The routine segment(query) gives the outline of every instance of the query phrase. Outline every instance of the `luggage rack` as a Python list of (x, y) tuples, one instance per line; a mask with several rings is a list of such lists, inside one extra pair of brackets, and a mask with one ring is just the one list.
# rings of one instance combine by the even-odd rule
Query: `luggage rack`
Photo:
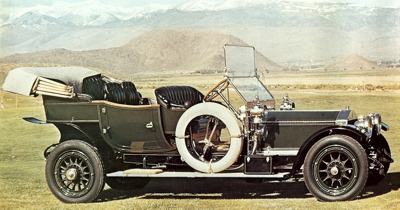
[[(161, 178), (250, 178), (281, 179), (285, 179), (289, 178), (290, 172), (284, 172), (273, 174), (247, 174), (240, 172), (230, 172), (212, 173), (190, 172), (171, 172), (165, 171), (167, 172), (153, 173), (126, 173), (123, 171), (119, 171), (115, 172), (109, 173), (105, 176), (110, 177), (138, 177)], [(146, 169), (142, 169), (145, 171)]]

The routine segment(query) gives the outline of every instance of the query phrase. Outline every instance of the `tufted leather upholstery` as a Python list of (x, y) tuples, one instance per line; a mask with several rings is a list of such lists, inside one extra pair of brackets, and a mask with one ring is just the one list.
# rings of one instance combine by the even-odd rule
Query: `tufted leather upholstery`
[(143, 103), (143, 100), (141, 95), (137, 90), (134, 84), (130, 81), (116, 82), (109, 81), (99, 74), (94, 76), (84, 78), (82, 86), (82, 93), (90, 96), (94, 100), (103, 100), (105, 99), (109, 101), (122, 104), (133, 105), (139, 105)]
[(125, 103), (131, 105), (137, 105), (141, 104), (142, 99), (142, 95), (137, 90), (134, 84), (133, 83), (128, 81), (125, 81), (121, 83), (122, 88), (125, 94), (126, 100), (125, 98)]
[(176, 107), (188, 108), (191, 106), (201, 102), (204, 96), (203, 94), (196, 89), (192, 87), (188, 86), (168, 86), (164, 87), (156, 88), (155, 93), (158, 103), (164, 106), (167, 106), (167, 108)]

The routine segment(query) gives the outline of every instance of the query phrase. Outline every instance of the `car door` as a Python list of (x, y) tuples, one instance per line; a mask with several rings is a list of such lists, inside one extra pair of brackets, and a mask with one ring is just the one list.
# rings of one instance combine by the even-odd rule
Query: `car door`
[(162, 131), (160, 127), (158, 115), (159, 109), (158, 105), (145, 105), (133, 106), (114, 104), (109, 103), (99, 106), (99, 113), (101, 121), (101, 131), (104, 138), (113, 146), (126, 151), (136, 153), (151, 152), (164, 151), (171, 147), (161, 138)]

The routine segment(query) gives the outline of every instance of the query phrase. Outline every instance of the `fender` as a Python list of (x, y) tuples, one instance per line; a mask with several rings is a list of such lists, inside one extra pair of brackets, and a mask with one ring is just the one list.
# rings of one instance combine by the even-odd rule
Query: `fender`
[(312, 135), (304, 142), (300, 148), (295, 161), (292, 169), (291, 174), (292, 175), (296, 174), (303, 164), (305, 158), (308, 151), (317, 141), (326, 136), (336, 134), (340, 134), (350, 136), (360, 143), (365, 149), (367, 145), (366, 136), (359, 131), (355, 129), (348, 126), (345, 127), (341, 126), (331, 126), (329, 127), (328, 127), (318, 131)]
[(97, 139), (93, 137), (80, 126), (74, 123), (51, 123), (32, 117), (24, 117), (23, 120), (24, 120), (31, 123), (42, 125), (48, 124), (52, 124), (56, 126), (59, 131), (60, 135), (60, 139), (59, 141), (60, 143), (67, 140), (76, 139), (82, 140), (92, 145), (95, 145), (95, 139)]
[(72, 123), (54, 123), (55, 127), (56, 126), (60, 133), (60, 142), (67, 141), (65, 140), (77, 139), (85, 141), (92, 145), (95, 145), (94, 137), (93, 139), (86, 131), (76, 124)]
[(68, 140), (77, 139), (84, 141), (92, 145), (96, 145), (95, 139), (87, 132), (78, 125), (73, 123), (51, 123), (32, 117), (24, 117), (23, 120), (35, 124), (44, 125), (51, 124), (55, 125), (58, 130), (60, 134), (60, 138), (59, 143), (50, 145), (51, 146), (47, 147), (44, 153), (44, 155), (46, 158), (52, 148), (60, 143)]
[(32, 117), (23, 117), (22, 119), (28, 122), (35, 124), (42, 124), (40, 125), (45, 124), (50, 124), (42, 120)]
[(373, 137), (370, 142), (370, 145), (374, 147), (378, 152), (379, 155), (380, 153), (379, 161), (382, 162), (393, 163), (394, 161), (392, 157), (390, 147), (386, 138), (381, 134), (378, 135)]

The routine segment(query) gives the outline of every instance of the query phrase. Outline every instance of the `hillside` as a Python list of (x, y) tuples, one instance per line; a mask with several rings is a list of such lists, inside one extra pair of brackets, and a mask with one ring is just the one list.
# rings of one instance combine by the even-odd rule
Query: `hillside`
[(340, 58), (337, 59), (334, 63), (330, 64), (326, 67), (327, 69), (344, 70), (367, 70), (378, 69), (379, 67), (376, 63), (367, 59), (366, 58), (356, 54), (353, 54), (346, 57)]
[[(0, 58), (0, 63), (11, 63), (26, 64), (39, 63), (65, 65), (72, 65), (103, 69), (117, 74), (136, 73), (147, 73), (177, 71), (184, 73), (199, 71), (210, 71), (222, 70), (224, 66), (223, 49), (224, 44), (237, 44), (246, 45), (246, 43), (236, 37), (221, 33), (191, 30), (155, 30), (146, 32), (120, 47), (105, 49), (82, 51), (72, 51), (64, 49), (58, 49), (33, 53), (16, 54), (2, 58)], [(269, 71), (279, 70), (280, 66), (266, 58), (266, 57), (257, 52), (257, 58), (258, 68), (262, 71), (268, 70)]]
[(22, 8), (17, 7), (1, 10), (5, 15), (0, 15), (0, 57), (11, 55), (17, 53), (25, 53), (62, 48), (76, 51), (102, 49), (121, 46), (144, 31), (170, 28), (179, 29), (184, 28), (208, 30), (231, 34), (252, 45), (256, 46), (261, 53), (279, 63), (288, 63), (292, 65), (307, 65), (310, 61), (329, 60), (334, 57), (357, 53), (379, 60), (398, 59), (400, 50), (400, 7), (395, 8), (376, 4), (365, 6), (349, 3), (326, 1), (241, 1), (189, 0), (182, 4), (175, 1), (158, 1), (161, 3), (131, 7), (119, 2), (107, 1), (81, 0), (66, 5), (57, 3), (50, 6)]

